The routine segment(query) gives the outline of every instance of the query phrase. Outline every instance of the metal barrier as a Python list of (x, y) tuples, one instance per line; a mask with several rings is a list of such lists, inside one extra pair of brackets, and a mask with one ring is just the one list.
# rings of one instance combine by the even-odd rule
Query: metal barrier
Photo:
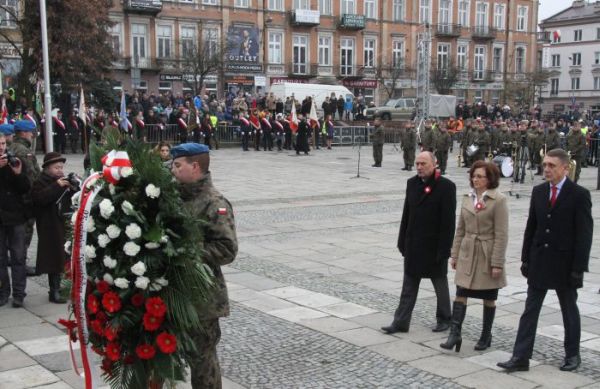
[(589, 139), (587, 150), (587, 162), (588, 166), (600, 166), (600, 149), (599, 151), (600, 143), (600, 139), (596, 138)]
[(145, 136), (146, 142), (151, 143), (167, 142), (173, 144), (179, 143), (179, 135), (178, 126), (170, 124), (166, 125), (153, 124), (151, 125), (145, 125)]

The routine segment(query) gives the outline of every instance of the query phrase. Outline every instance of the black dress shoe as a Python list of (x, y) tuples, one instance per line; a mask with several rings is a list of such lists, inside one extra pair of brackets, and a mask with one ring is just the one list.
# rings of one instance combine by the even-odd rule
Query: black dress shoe
[(513, 356), (509, 361), (497, 363), (497, 366), (503, 368), (508, 372), (523, 371), (529, 371), (529, 359), (521, 359)]
[(438, 321), (437, 325), (432, 330), (432, 332), (442, 332), (448, 330), (450, 326), (448, 321)]
[(15, 308), (22, 308), (23, 306), (23, 298), (17, 298), (13, 297), (12, 307)]
[(562, 371), (573, 371), (577, 369), (580, 365), (581, 363), (581, 359), (579, 355), (574, 356), (566, 358), (565, 359), (563, 363), (560, 367), (561, 372)]
[(399, 332), (405, 333), (409, 331), (409, 327), (407, 325), (403, 325), (392, 323), (391, 325), (387, 326), (381, 327), (381, 330), (387, 334), (391, 334)]
[(26, 273), (27, 277), (39, 276), (41, 274), (37, 273), (37, 272), (35, 267), (30, 266), (26, 266)]

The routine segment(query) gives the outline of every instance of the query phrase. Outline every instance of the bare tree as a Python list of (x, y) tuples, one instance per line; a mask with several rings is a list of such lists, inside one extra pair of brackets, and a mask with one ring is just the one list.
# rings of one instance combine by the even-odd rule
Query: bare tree
[(460, 73), (460, 69), (454, 65), (452, 61), (445, 66), (432, 66), (430, 79), (433, 87), (436, 89), (438, 94), (446, 95), (451, 93), (452, 89), (458, 80)]
[(410, 74), (411, 70), (406, 67), (403, 61), (399, 61), (397, 62), (393, 61), (390, 63), (384, 63), (380, 62), (376, 71), (378, 83), (386, 94), (388, 99), (396, 98), (396, 92), (399, 90), (398, 85), (398, 81), (403, 78), (408, 77)]

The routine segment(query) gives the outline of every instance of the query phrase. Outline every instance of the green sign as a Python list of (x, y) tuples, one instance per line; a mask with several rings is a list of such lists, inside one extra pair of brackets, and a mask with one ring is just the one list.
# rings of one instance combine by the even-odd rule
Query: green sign
[(341, 26), (347, 28), (365, 29), (365, 17), (364, 15), (352, 14), (343, 14), (341, 21)]

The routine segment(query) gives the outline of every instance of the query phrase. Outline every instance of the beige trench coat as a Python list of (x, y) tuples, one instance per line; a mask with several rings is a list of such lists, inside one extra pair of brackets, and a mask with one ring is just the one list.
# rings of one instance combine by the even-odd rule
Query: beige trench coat
[(460, 215), (451, 253), (451, 257), (457, 259), (455, 282), (460, 287), (476, 290), (489, 289), (498, 289), (506, 286), (506, 276), (505, 271), (496, 279), (491, 277), (491, 267), (504, 268), (508, 237), (508, 209), (506, 197), (496, 190), (492, 189), (487, 191), (484, 208), (478, 211), (475, 208), (472, 197), (467, 194), (463, 198)]

